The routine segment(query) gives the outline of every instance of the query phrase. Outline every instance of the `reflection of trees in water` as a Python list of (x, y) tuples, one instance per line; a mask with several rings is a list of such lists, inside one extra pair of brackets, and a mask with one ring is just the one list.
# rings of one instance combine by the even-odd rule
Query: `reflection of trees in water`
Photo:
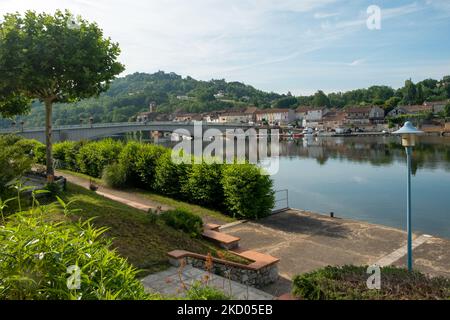
[[(360, 163), (369, 163), (375, 166), (385, 166), (390, 165), (396, 162), (405, 163), (405, 152), (398, 137), (367, 137), (331, 138), (326, 137), (309, 140), (307, 144), (295, 142), (282, 142), (280, 148), (280, 155), (290, 158), (315, 158), (320, 165), (324, 165), (328, 159), (333, 159), (349, 161)], [(425, 136), (420, 139), (413, 151), (413, 163), (412, 170), (414, 175), (420, 168), (435, 169), (440, 168), (450, 171), (450, 139), (445, 137), (431, 137)]]

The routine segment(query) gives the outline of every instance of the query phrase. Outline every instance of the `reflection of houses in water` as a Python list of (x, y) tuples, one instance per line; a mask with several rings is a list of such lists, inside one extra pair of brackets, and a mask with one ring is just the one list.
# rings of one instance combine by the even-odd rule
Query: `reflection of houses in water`
[[(301, 141), (295, 142), (282, 142), (280, 145), (280, 156), (291, 158), (311, 158), (316, 159), (320, 164), (324, 163), (329, 159), (343, 159), (360, 163), (370, 163), (373, 165), (390, 165), (395, 162), (400, 163), (404, 163), (405, 159), (403, 147), (397, 137), (341, 137), (337, 138), (333, 137), (319, 137), (312, 140), (304, 145)], [(450, 170), (450, 138), (425, 136), (421, 138), (422, 143), (417, 144), (414, 151), (413, 172), (420, 168), (424, 167), (434, 169), (439, 163), (439, 168)]]
[[(379, 166), (390, 165), (395, 162), (404, 164), (405, 160), (404, 149), (401, 145), (400, 138), (389, 136), (387, 137), (316, 137), (307, 141), (305, 146), (301, 140), (291, 141), (281, 141), (279, 147), (279, 153), (281, 158), (308, 158), (315, 159), (322, 164), (331, 159), (337, 159), (351, 161), (359, 163), (368, 163)], [(413, 173), (419, 168), (438, 168), (450, 171), (450, 137), (426, 136), (422, 136), (414, 149), (413, 160)], [(246, 157), (248, 158), (250, 154), (255, 155), (259, 151), (261, 146), (255, 145), (250, 145), (247, 139), (245, 150)], [(271, 155), (270, 143), (264, 143), (267, 147), (267, 155)], [(204, 148), (212, 142), (203, 142)], [(224, 151), (226, 150), (225, 145), (225, 139), (219, 139), (223, 141)], [(169, 143), (166, 145), (173, 146), (175, 142)], [(225, 157), (221, 153), (218, 157)], [(237, 146), (235, 145), (235, 152), (237, 152)]]

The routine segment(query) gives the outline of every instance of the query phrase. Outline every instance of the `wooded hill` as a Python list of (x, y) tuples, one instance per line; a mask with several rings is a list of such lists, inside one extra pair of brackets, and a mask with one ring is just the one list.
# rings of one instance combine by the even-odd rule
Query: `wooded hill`
[[(283, 94), (265, 92), (248, 85), (238, 82), (227, 82), (223, 80), (199, 81), (188, 76), (184, 78), (174, 73), (167, 73), (160, 71), (153, 74), (137, 73), (116, 79), (111, 85), (109, 90), (97, 97), (68, 104), (57, 104), (54, 108), (53, 119), (55, 125), (79, 124), (81, 118), (85, 124), (91, 116), (95, 123), (104, 122), (122, 122), (132, 120), (137, 113), (148, 110), (149, 102), (155, 102), (159, 112), (184, 112), (195, 113), (251, 106), (256, 106), (260, 108), (295, 108), (299, 106), (332, 107), (342, 108), (347, 106), (379, 104), (389, 110), (398, 105), (420, 104), (426, 101), (437, 101), (450, 99), (450, 76), (445, 76), (442, 80), (427, 79), (414, 84), (411, 80), (405, 80), (405, 87), (394, 89), (388, 86), (373, 86), (368, 88), (327, 94), (320, 91), (310, 96), (294, 96), (289, 93)], [(24, 121), (27, 127), (44, 125), (44, 109), (40, 102), (35, 102), (28, 115), (14, 119), (17, 123)], [(0, 119), (0, 127), (10, 126), (11, 120)]]

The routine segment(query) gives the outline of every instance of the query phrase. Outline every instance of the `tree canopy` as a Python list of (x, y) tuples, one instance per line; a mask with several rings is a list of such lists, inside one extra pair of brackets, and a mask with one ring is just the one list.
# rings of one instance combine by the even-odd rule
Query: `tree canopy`
[(57, 102), (65, 103), (95, 96), (108, 89), (110, 82), (120, 73), (124, 70), (123, 65), (116, 61), (120, 52), (118, 44), (112, 42), (110, 38), (105, 38), (102, 31), (96, 23), (90, 23), (80, 17), (74, 18), (68, 10), (64, 12), (58, 11), (53, 15), (31, 11), (26, 11), (23, 16), (18, 13), (6, 14), (0, 25), (0, 114), (9, 117), (13, 115), (26, 113), (29, 109), (32, 101), (37, 100), (45, 104), (45, 111), (47, 155), (47, 172), (49, 176), (53, 175), (51, 152), (52, 105)]

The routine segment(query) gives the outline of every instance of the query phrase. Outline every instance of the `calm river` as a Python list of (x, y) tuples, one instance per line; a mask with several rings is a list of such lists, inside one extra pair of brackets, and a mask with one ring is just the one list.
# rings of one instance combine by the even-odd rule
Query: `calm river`
[[(316, 138), (295, 142), (283, 142), (281, 148), (280, 170), (273, 178), (276, 189), (289, 189), (289, 206), (326, 214), (333, 211), (336, 216), (371, 222), (404, 229), (406, 225), (406, 162), (404, 150), (398, 137), (374, 137)], [(450, 137), (440, 137), (422, 136), (414, 149), (412, 187), (412, 210), (414, 230), (438, 236), (450, 238)]]
[[(281, 142), (280, 151), (280, 165), (278, 173), (272, 176), (276, 190), (288, 189), (290, 207), (326, 214), (334, 212), (335, 216), (360, 220), (405, 229), (406, 223), (406, 159), (404, 149), (401, 145), (400, 138), (392, 136), (373, 136), (369, 137), (319, 137), (289, 142)], [(413, 160), (412, 195), (413, 230), (433, 235), (450, 238), (450, 137), (422, 136), (414, 149)], [(169, 146), (175, 143), (162, 143)], [(281, 193), (277, 198), (284, 198)]]

